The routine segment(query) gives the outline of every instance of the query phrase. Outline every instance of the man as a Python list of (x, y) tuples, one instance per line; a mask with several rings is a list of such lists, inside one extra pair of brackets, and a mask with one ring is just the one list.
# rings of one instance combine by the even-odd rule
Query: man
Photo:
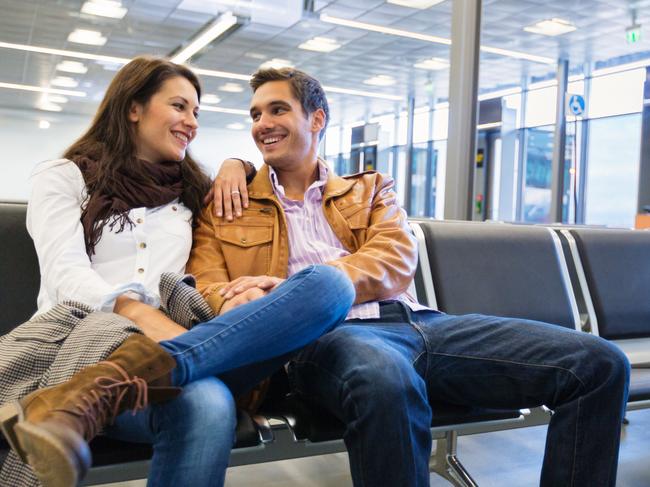
[(431, 450), (429, 398), (453, 404), (497, 408), (518, 408), (545, 405), (555, 410), (549, 426), (541, 484), (547, 486), (610, 486), (615, 484), (621, 419), (627, 396), (629, 365), (623, 354), (610, 344), (593, 336), (542, 323), (477, 315), (451, 316), (421, 307), (405, 294), (416, 268), (416, 244), (408, 229), (405, 215), (397, 205), (391, 180), (371, 171), (340, 179), (317, 156), (318, 143), (328, 121), (328, 103), (319, 82), (296, 69), (260, 70), (252, 76), (253, 97), (251, 103), (252, 135), (266, 162), (247, 189), (250, 202), (240, 219), (232, 221), (215, 217), (208, 208), (196, 232), (189, 270), (197, 277), (200, 288), (215, 312), (253, 299), (310, 263), (327, 263), (344, 271), (355, 285), (356, 301), (345, 323), (302, 350), (289, 365), (295, 391), (316, 400), (344, 422), (346, 429), (344, 438), (349, 454), (353, 481), (356, 486), (423, 486), (429, 483), (428, 463)]

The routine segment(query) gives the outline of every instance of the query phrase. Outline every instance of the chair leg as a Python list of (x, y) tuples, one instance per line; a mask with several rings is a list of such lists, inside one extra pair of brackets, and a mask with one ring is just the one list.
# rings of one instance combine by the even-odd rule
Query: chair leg
[(467, 471), (458, 458), (456, 449), (457, 443), (457, 434), (454, 430), (445, 433), (445, 438), (438, 439), (436, 443), (436, 449), (430, 460), (430, 471), (434, 472), (447, 480), (456, 487), (478, 487), (478, 485)]

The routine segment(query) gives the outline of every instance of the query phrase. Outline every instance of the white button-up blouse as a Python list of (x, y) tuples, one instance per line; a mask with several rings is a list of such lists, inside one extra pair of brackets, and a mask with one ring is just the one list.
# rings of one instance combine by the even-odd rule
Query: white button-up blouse
[(56, 304), (70, 300), (84, 303), (97, 310), (112, 311), (116, 299), (120, 294), (128, 293), (153, 306), (159, 306), (158, 283), (163, 272), (183, 273), (192, 247), (191, 211), (177, 200), (157, 208), (137, 208), (130, 210), (129, 217), (134, 226), (126, 225), (122, 232), (116, 233), (119, 225), (112, 231), (109, 225), (104, 226), (101, 238), (95, 248), (95, 253), (90, 259), (86, 253), (83, 229), (80, 219), (85, 194), (85, 184), (81, 172), (73, 162), (64, 159), (39, 163), (32, 175), (32, 190), (27, 212), (27, 228), (34, 242), (39, 261), (41, 281), (38, 299), (38, 313), (46, 311)]

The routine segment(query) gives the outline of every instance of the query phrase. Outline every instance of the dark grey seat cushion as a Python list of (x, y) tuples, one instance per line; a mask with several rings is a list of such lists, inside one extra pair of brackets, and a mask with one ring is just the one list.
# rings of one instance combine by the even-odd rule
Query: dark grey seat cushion
[(570, 292), (565, 283), (563, 271), (553, 235), (545, 228), (539, 227), (463, 222), (433, 222), (419, 222), (426, 238), (427, 250), (439, 309), (452, 314), (481, 313), (491, 315), (523, 318), (543, 321), (575, 329), (575, 321)]
[(2, 248), (2, 256), (0, 260), (0, 275), (2, 279), (0, 286), (0, 334), (6, 333), (19, 324), (29, 319), (36, 310), (36, 300), (40, 283), (40, 277), (37, 257), (32, 240), (26, 230), (25, 221), (27, 204), (23, 203), (8, 203), (0, 202), (0, 244)]
[(576, 242), (597, 318), (600, 337), (611, 339), (650, 337), (650, 232), (642, 231), (606, 229), (572, 229), (570, 231)]

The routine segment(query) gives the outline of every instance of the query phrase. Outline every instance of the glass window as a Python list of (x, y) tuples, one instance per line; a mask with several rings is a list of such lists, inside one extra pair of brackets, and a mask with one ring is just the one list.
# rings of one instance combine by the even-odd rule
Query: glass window
[(448, 126), (449, 108), (440, 108), (435, 110), (434, 109), (433, 132), (433, 140), (446, 140), (448, 136)]
[(435, 187), (431, 180), (435, 177), (435, 159), (433, 149), (428, 142), (414, 144), (413, 151), (413, 166), (411, 197), (411, 211), (410, 216), (433, 216), (433, 202), (436, 194), (433, 191)]
[(429, 110), (425, 110), (421, 111), (417, 111), (414, 115), (413, 142), (414, 144), (426, 142), (429, 140), (429, 129), (430, 117)]
[(352, 127), (346, 125), (340, 133), (341, 141), (340, 148), (341, 146), (341, 152), (345, 153), (349, 153), (351, 150), (351, 143)]
[(600, 117), (628, 113), (641, 112), (643, 104), (643, 85), (645, 78), (645, 69), (643, 68), (596, 77), (592, 79), (590, 100), (588, 100), (589, 106), (589, 110), (588, 114), (590, 118)]
[(503, 97), (503, 102), (507, 108), (512, 109), (516, 111), (516, 128), (521, 128), (522, 124), (521, 109), (521, 101), (522, 93), (515, 93), (517, 94), (507, 95)]
[[(435, 141), (433, 145), (434, 150), (435, 172), (435, 177), (432, 178), (433, 204), (433, 210), (435, 218), (440, 219), (444, 218), (445, 179), (446, 175), (446, 158), (447, 140)], [(436, 184), (436, 182), (440, 182), (440, 184)]]
[(387, 148), (378, 150), (377, 155), (377, 171), (381, 173), (390, 175), (395, 179), (395, 170), (396, 168), (394, 158), (394, 152), (393, 148)]
[(541, 223), (549, 221), (551, 198), (551, 173), (554, 130), (553, 126), (531, 128), (526, 130), (527, 143), (526, 150), (522, 217), (523, 221)]
[(406, 155), (405, 146), (396, 147), (397, 151), (397, 165), (396, 172), (397, 176), (396, 181), (396, 192), (398, 196), (398, 202), (400, 206), (405, 207), (405, 183)]
[(556, 86), (548, 87), (534, 90), (527, 92), (527, 101), (525, 119), (525, 127), (532, 127), (551, 124), (555, 124), (557, 96), (557, 90)]
[(590, 121), (590, 128), (586, 182), (585, 221), (589, 224), (629, 227), (633, 227), (637, 205), (639, 161), (641, 136), (641, 113), (623, 116), (611, 117)]
[(399, 116), (398, 123), (398, 130), (397, 145), (401, 146), (406, 145), (407, 141), (408, 120), (407, 116), (407, 112), (401, 112)]
[(337, 155), (340, 151), (341, 134), (341, 130), (339, 126), (328, 127), (326, 132), (325, 143), (325, 153), (327, 156), (332, 155)]
[(379, 136), (378, 145), (379, 149), (390, 147), (396, 144), (395, 140), (396, 136), (395, 131), (395, 114), (387, 114), (389, 115), (384, 115), (370, 119), (370, 123), (379, 123)]

